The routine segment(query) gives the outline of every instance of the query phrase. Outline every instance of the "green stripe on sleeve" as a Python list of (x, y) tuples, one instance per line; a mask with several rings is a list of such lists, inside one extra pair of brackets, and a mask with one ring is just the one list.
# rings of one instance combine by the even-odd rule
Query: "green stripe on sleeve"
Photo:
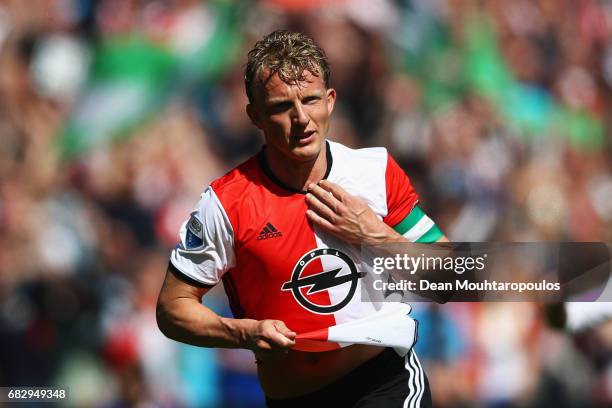
[(417, 204), (410, 213), (399, 223), (393, 227), (395, 231), (402, 235), (403, 235), (418, 223), (425, 214)]
[(418, 239), (415, 241), (418, 243), (433, 243), (438, 241), (443, 235), (443, 234), (438, 227), (434, 224), (429, 230)]

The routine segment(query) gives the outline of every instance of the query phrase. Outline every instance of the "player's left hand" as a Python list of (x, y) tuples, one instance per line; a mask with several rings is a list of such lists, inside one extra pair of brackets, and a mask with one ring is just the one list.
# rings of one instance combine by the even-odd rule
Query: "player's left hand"
[(348, 193), (339, 185), (327, 180), (323, 180), (316, 184), (308, 185), (308, 192), (306, 199), (309, 209), (306, 213), (309, 220), (326, 231), (347, 242), (358, 244), (375, 244), (387, 242), (397, 242), (405, 240), (402, 236), (382, 221), (378, 217), (365, 201)]

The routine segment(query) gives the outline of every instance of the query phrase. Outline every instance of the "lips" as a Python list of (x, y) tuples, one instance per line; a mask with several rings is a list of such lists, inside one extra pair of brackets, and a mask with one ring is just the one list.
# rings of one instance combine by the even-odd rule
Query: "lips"
[(291, 138), (298, 142), (300, 144), (307, 144), (311, 142), (314, 139), (315, 131), (307, 131), (309, 132), (300, 133), (302, 134), (292, 136)]

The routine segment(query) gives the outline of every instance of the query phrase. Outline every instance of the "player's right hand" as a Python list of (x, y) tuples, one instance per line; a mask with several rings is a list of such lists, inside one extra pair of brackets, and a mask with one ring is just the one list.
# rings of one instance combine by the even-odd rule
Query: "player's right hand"
[(295, 345), (295, 341), (296, 333), (287, 328), (284, 322), (279, 320), (262, 320), (257, 322), (249, 335), (249, 347), (255, 354), (257, 359), (263, 361), (276, 359), (284, 356), (288, 353), (289, 349)]

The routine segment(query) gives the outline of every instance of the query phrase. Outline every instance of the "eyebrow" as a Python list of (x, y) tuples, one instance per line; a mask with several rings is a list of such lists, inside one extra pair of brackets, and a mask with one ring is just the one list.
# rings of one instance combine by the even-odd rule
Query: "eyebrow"
[[(287, 102), (291, 101), (292, 98), (277, 97), (278, 98), (274, 98), (270, 99), (264, 101), (266, 105), (273, 105)], [(323, 97), (325, 93), (318, 90), (316, 90), (311, 92), (303, 94), (301, 99), (305, 99), (311, 97)]]

